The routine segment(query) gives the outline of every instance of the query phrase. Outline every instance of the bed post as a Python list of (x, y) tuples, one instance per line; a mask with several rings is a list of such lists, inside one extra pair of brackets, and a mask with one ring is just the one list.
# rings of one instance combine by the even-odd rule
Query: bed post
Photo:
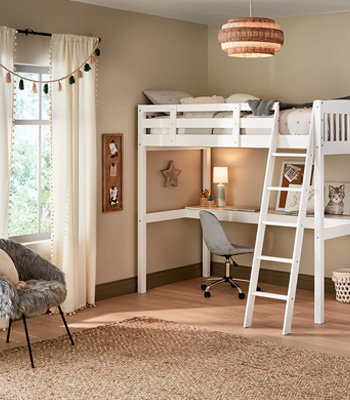
[(143, 145), (143, 137), (144, 133), (143, 122), (144, 113), (142, 107), (139, 107), (138, 112), (138, 274), (137, 287), (138, 293), (145, 293), (147, 284), (146, 283), (147, 270), (146, 269), (147, 264), (146, 261), (147, 257), (146, 248), (146, 149)]
[[(202, 189), (206, 188), (211, 190), (211, 148), (206, 148), (202, 150)], [(210, 277), (210, 261), (211, 257), (203, 237), (202, 240), (202, 277)]]
[(323, 101), (314, 101), (313, 107), (314, 130), (309, 134), (314, 134), (315, 144), (315, 164), (314, 177), (315, 195), (314, 199), (315, 203), (315, 208), (314, 222), (315, 226), (314, 233), (314, 322), (318, 324), (324, 324), (324, 300), (325, 258), (324, 222), (324, 153), (323, 149), (324, 133), (323, 129), (324, 125), (323, 114)]

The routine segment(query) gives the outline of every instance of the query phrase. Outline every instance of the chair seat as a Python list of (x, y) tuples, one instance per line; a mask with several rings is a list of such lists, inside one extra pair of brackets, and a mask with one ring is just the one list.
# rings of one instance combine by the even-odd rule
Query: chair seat
[(10, 317), (14, 319), (19, 319), (23, 314), (27, 317), (32, 317), (41, 315), (47, 312), (52, 307), (59, 306), (66, 299), (66, 290), (65, 285), (57, 281), (35, 280), (24, 281), (27, 285), (18, 291), (18, 301), (16, 315)]
[(220, 249), (216, 249), (212, 252), (217, 255), (224, 256), (233, 256), (237, 255), (246, 254), (254, 252), (254, 249), (248, 247), (235, 244), (231, 244), (226, 246), (222, 246)]

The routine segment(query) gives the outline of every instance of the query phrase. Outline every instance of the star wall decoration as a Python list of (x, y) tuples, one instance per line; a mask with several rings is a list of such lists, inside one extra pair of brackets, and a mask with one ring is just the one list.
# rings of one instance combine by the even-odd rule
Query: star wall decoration
[(181, 173), (182, 171), (178, 169), (175, 168), (173, 160), (169, 161), (168, 169), (161, 170), (161, 173), (164, 175), (165, 179), (164, 183), (164, 187), (168, 187), (169, 185), (178, 186), (178, 177)]

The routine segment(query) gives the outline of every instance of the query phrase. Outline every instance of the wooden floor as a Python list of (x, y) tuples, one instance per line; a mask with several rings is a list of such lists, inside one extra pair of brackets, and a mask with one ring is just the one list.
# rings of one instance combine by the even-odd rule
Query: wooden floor
[[(218, 285), (213, 289), (211, 298), (204, 298), (200, 285), (201, 279), (194, 279), (151, 289), (145, 294), (130, 294), (98, 302), (96, 308), (89, 308), (67, 317), (67, 321), (74, 336), (75, 331), (139, 316), (148, 316), (191, 325), (204, 328), (257, 338), (312, 350), (350, 357), (350, 305), (337, 302), (334, 295), (326, 295), (326, 322), (322, 325), (313, 324), (313, 292), (300, 290), (297, 294), (291, 335), (285, 336), (281, 335), (285, 303), (277, 300), (258, 298), (256, 302), (252, 328), (242, 328), (246, 301), (238, 299), (237, 292), (227, 284)], [(59, 315), (47, 315), (30, 319), (27, 322), (32, 342), (55, 337), (65, 334), (65, 330)], [(0, 351), (13, 347), (26, 344), (22, 321), (16, 321), (13, 325), (10, 343), (6, 343), (6, 332), (0, 332)], [(281, 293), (285, 293), (287, 289), (261, 284), (262, 290), (275, 291)], [(248, 286), (241, 286), (246, 293)]]

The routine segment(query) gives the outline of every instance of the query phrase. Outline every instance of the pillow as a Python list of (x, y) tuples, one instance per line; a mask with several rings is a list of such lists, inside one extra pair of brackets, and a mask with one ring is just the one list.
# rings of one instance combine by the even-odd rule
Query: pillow
[(210, 96), (190, 97), (186, 97), (181, 99), (180, 102), (182, 104), (216, 104), (225, 103), (225, 101), (224, 97), (215, 95), (214, 96)]
[(9, 256), (4, 250), (0, 249), (0, 276), (5, 277), (8, 281), (14, 285), (16, 289), (19, 289), (25, 286), (25, 282), (19, 281), (19, 278), (18, 273), (12, 260)]
[(9, 256), (4, 250), (0, 249), (0, 276), (4, 277), (14, 285), (18, 284), (19, 278), (18, 273), (12, 260)]
[(244, 94), (236, 93), (238, 94), (233, 94), (227, 98), (226, 99), (226, 103), (244, 103), (249, 100), (256, 100), (260, 98), (248, 94)]
[(176, 91), (154, 90), (147, 90), (142, 93), (154, 104), (180, 104), (180, 99), (187, 97), (192, 97), (191, 95), (185, 92)]

